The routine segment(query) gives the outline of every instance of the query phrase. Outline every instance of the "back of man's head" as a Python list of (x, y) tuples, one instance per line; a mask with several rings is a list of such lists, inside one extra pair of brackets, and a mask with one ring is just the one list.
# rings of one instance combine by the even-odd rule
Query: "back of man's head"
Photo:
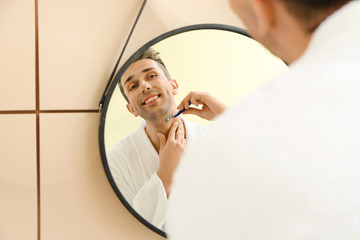
[(283, 3), (290, 14), (291, 14), (298, 19), (303, 27), (307, 32), (312, 33), (325, 18), (330, 14), (351, 0), (278, 0)]

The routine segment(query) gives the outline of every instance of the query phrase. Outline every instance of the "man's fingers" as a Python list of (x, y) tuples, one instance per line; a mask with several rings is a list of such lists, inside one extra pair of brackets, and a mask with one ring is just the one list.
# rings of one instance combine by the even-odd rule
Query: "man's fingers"
[(161, 149), (165, 146), (166, 142), (166, 140), (165, 135), (159, 132), (158, 134), (160, 141), (160, 149)]
[(188, 109), (190, 105), (191, 104), (189, 104), (191, 100), (191, 102), (193, 105), (198, 106), (200, 104), (202, 104), (201, 99), (201, 94), (200, 96), (198, 92), (190, 92), (181, 102), (177, 108), (180, 110), (184, 109), (182, 108)]
[(174, 139), (175, 137), (176, 129), (177, 129), (179, 124), (177, 123), (179, 122), (174, 122), (170, 130), (168, 135), (168, 139), (171, 139), (169, 138)]
[(181, 110), (185, 108), (185, 109), (189, 108), (190, 105), (189, 104), (190, 99), (186, 98), (184, 99), (183, 99), (181, 103), (178, 105), (177, 109)]
[(188, 109), (182, 113), (185, 114), (191, 114), (196, 115), (200, 117), (202, 116), (202, 110), (200, 109), (194, 108), (190, 108)]
[(190, 92), (181, 102), (177, 108), (177, 109), (181, 110), (186, 107), (186, 103), (188, 103), (190, 101), (192, 92)]
[(187, 146), (187, 140), (185, 139), (184, 138), (182, 143), (185, 149)]
[(183, 124), (180, 124), (176, 132), (176, 140), (179, 140), (184, 139), (184, 131)]
[[(181, 110), (185, 108), (185, 109), (189, 109), (190, 108), (190, 104), (189, 100), (184, 100), (184, 102), (183, 100), (177, 108), (179, 110)], [(198, 100), (191, 100), (191, 104), (198, 107), (200, 105), (205, 104), (202, 101)]]
[(178, 105), (177, 109), (181, 110), (182, 109), (184, 108), (184, 103), (182, 102)]

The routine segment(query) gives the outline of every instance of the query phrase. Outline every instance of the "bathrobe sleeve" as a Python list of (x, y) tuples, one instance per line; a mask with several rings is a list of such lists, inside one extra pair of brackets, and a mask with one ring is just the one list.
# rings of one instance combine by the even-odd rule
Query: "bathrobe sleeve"
[(153, 175), (144, 185), (137, 194), (133, 197), (133, 205), (134, 209), (155, 226), (161, 229), (164, 224), (168, 207), (168, 201), (165, 190), (161, 181), (157, 174), (153, 174)]
[(168, 204), (168, 200), (162, 182), (156, 173), (159, 165), (158, 154), (151, 144), (147, 142), (147, 139), (144, 140), (144, 132), (140, 131), (124, 139), (112, 148), (107, 153), (108, 162), (110, 167), (111, 173), (120, 192), (127, 202), (132, 206), (134, 210), (146, 220), (158, 228), (162, 229), (165, 221)]

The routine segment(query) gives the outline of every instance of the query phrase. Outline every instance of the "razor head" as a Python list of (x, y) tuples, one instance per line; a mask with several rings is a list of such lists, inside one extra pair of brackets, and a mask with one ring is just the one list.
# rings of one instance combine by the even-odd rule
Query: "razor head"
[[(166, 120), (166, 122), (170, 121), (171, 118), (174, 118), (178, 116), (184, 112), (186, 110), (185, 107), (184, 108), (177, 113), (178, 114), (173, 114), (169, 116)], [(189, 101), (189, 107), (191, 105), (191, 101)]]
[(166, 122), (170, 121), (170, 119), (174, 117), (174, 114), (170, 115), (170, 116), (166, 118)]

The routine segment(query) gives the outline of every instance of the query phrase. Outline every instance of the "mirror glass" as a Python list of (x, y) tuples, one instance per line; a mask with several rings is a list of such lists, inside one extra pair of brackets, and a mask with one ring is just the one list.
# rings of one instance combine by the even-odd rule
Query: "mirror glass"
[[(207, 25), (206, 29), (202, 29), (201, 26), (185, 28), (162, 37), (147, 44), (136, 53), (138, 55), (150, 46), (158, 51), (172, 78), (177, 80), (179, 88), (178, 93), (175, 97), (177, 105), (190, 91), (208, 92), (229, 106), (241, 100), (253, 91), (287, 68), (283, 61), (276, 57), (254, 40), (242, 34), (244, 30), (231, 27), (217, 27), (213, 29)], [(164, 236), (166, 231), (164, 226), (155, 214), (162, 214), (166, 217), (166, 207), (158, 206), (163, 203), (158, 203), (151, 207), (162, 209), (165, 213), (158, 213), (153, 209), (146, 209), (148, 202), (152, 201), (145, 191), (142, 196), (135, 196), (142, 186), (135, 186), (138, 182), (128, 179), (141, 177), (124, 169), (131, 159), (126, 163), (119, 163), (125, 172), (120, 172), (112, 170), (113, 163), (108, 162), (110, 158), (105, 154), (122, 139), (139, 128), (143, 120), (139, 117), (134, 117), (126, 108), (127, 103), (121, 94), (120, 89), (116, 85), (125, 69), (130, 65), (131, 58), (119, 72), (111, 86), (105, 101), (100, 131), (100, 146), (105, 169), (112, 186), (122, 202), (139, 220), (155, 231)], [(185, 120), (207, 126), (209, 122), (196, 116), (184, 115)], [(119, 174), (125, 174), (127, 180), (123, 184), (127, 184), (126, 189), (115, 182)], [(131, 195), (131, 199), (127, 199), (126, 195)], [(134, 207), (134, 201), (141, 201), (136, 204)], [(144, 183), (149, 179), (143, 179)], [(131, 190), (131, 194), (125, 193)]]

